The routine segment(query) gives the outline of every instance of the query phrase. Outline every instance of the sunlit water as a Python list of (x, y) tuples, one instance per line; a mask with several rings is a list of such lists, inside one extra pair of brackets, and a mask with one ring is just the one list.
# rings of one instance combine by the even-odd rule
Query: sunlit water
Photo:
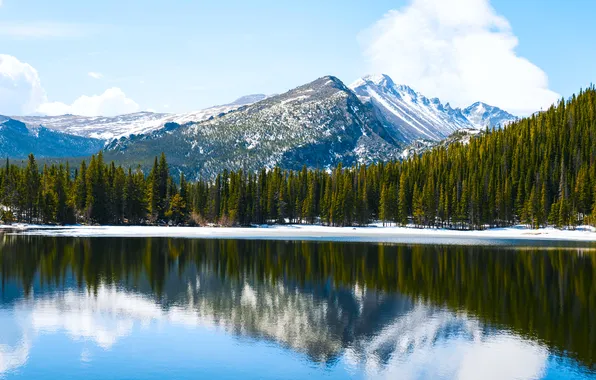
[(495, 246), (413, 245), (342, 242), (288, 242), (282, 241), (91, 238), (0, 236), (0, 377), (37, 379), (226, 378), (310, 379), (315, 378), (462, 379), (596, 379), (596, 252), (589, 246), (531, 247)]

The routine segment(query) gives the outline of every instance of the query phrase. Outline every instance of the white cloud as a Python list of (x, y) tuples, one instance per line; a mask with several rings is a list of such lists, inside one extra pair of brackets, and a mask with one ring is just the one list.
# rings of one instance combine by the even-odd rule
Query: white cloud
[(104, 76), (101, 73), (97, 72), (90, 72), (89, 71), (88, 76), (95, 79), (100, 79)]
[(398, 83), (408, 84), (425, 94), (439, 97), (460, 106), (466, 106), (475, 101), (482, 101), (522, 115), (547, 107), (558, 99), (560, 95), (548, 89), (548, 76), (536, 65), (515, 53), (518, 41), (506, 19), (498, 14), (491, 6), (489, 0), (411, 0), (410, 4), (398, 10), (392, 10), (368, 30), (364, 31), (360, 36), (371, 71), (387, 73)]
[[(29, 64), (22, 62), (15, 57), (0, 53), (0, 115), (26, 115), (36, 113), (41, 113), (49, 115), (74, 114), (86, 116), (97, 116), (101, 115), (110, 116), (138, 111), (140, 107), (135, 101), (127, 97), (123, 90), (117, 87), (107, 89), (102, 94), (89, 96), (85, 95), (79, 97), (71, 104), (66, 104), (62, 102), (49, 102), (40, 80), (37, 70)], [(88, 75), (97, 79), (102, 77), (101, 73), (90, 72)]]
[[(482, 379), (540, 379), (547, 364), (548, 350), (545, 346), (504, 331), (497, 333), (486, 332), (485, 326), (479, 321), (463, 313), (455, 313), (434, 307), (418, 301), (412, 310), (394, 319), (391, 323), (387, 324), (379, 334), (352, 342), (345, 355), (346, 364), (351, 369), (363, 368), (369, 378), (395, 379), (450, 378), (463, 380)], [(391, 352), (387, 361), (381, 360), (382, 354)]]
[(0, 54), (0, 114), (11, 115), (28, 114), (36, 111), (37, 106), (46, 100), (45, 93), (41, 85), (39, 76), (35, 68), (28, 64), (20, 61), (16, 58), (10, 55)]
[(50, 115), (72, 114), (86, 116), (111, 116), (128, 113), (137, 112), (140, 108), (138, 104), (133, 100), (127, 97), (125, 93), (120, 88), (114, 87), (106, 90), (103, 94), (90, 96), (84, 95), (77, 99), (70, 105), (59, 102), (52, 102), (43, 104), (38, 108), (38, 112)]

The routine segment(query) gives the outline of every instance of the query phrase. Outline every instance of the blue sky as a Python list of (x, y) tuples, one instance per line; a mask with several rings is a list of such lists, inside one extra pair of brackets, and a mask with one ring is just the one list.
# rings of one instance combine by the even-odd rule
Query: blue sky
[[(231, 101), (240, 96), (252, 93), (279, 93), (327, 74), (335, 75), (348, 84), (366, 73), (386, 72), (398, 82), (408, 84), (427, 95), (460, 105), (476, 100), (482, 100), (518, 113), (525, 113), (545, 106), (561, 95), (568, 96), (591, 83), (596, 76), (596, 51), (593, 39), (596, 29), (590, 15), (596, 14), (596, 2), (585, 0), (562, 1), (546, 0), (408, 0), (367, 2), (347, 0), (285, 2), (258, 0), (251, 1), (115, 0), (92, 1), (0, 0), (0, 52), (10, 64), (0, 65), (0, 113), (65, 113), (110, 114), (149, 109), (164, 112), (185, 112)], [(445, 5), (449, 7), (436, 14), (433, 10)], [(508, 100), (507, 91), (517, 94)]]

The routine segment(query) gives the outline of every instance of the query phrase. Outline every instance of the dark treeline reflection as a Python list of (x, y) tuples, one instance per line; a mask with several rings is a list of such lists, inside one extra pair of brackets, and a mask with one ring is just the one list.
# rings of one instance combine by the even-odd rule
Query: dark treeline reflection
[(531, 339), (538, 339), (554, 350), (578, 359), (590, 368), (594, 368), (596, 353), (596, 254), (587, 250), (567, 248), (527, 248), (521, 249), (488, 247), (372, 244), (366, 243), (257, 241), (240, 240), (136, 239), (78, 239), (16, 236), (4, 236), (0, 248), (1, 303), (7, 304), (23, 296), (30, 297), (68, 287), (76, 287), (94, 292), (102, 285), (114, 284), (150, 295), (164, 307), (175, 298), (176, 293), (184, 292), (190, 277), (206, 271), (216, 277), (220, 283), (242, 284), (246, 281), (267, 286), (291, 285), (303, 293), (313, 288), (366, 289), (381, 294), (401, 295), (472, 314), (488, 325), (512, 330)]

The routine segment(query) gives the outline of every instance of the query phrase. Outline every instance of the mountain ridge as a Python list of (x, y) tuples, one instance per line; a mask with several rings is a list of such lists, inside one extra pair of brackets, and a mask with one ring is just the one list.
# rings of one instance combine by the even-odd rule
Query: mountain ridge
[(487, 126), (500, 127), (518, 118), (496, 107), (477, 102), (464, 109), (451, 107), (449, 102), (444, 104), (437, 98), (428, 98), (405, 84), (396, 84), (387, 74), (374, 74), (365, 76), (357, 80), (349, 86), (361, 99), (365, 103), (370, 105), (380, 121), (386, 125), (396, 138), (405, 143), (409, 143), (419, 140), (428, 140), (438, 142), (448, 137), (453, 133), (459, 130), (474, 129), (483, 129)]
[(212, 175), (224, 169), (244, 168), (248, 170), (257, 170), (263, 167), (270, 168), (277, 166), (298, 169), (304, 165), (311, 167), (332, 167), (341, 162), (347, 165), (385, 160), (398, 159), (401, 152), (401, 146), (376, 119), (372, 113), (347, 86), (336, 77), (326, 76), (286, 92), (240, 108), (232, 112), (197, 123), (191, 123), (172, 128), (169, 132), (156, 132), (156, 136), (140, 138), (135, 141), (123, 139), (109, 149), (107, 155), (114, 158), (125, 158), (150, 163), (156, 151), (164, 151), (173, 165), (189, 176)]
[[(454, 108), (448, 103), (443, 104), (438, 98), (428, 98), (407, 85), (395, 83), (387, 74), (364, 76), (349, 86), (334, 76), (328, 75), (280, 94), (268, 96), (261, 94), (243, 96), (230, 103), (184, 114), (155, 113), (146, 111), (112, 117), (85, 117), (76, 115), (19, 117), (25, 129), (32, 131), (40, 130), (48, 136), (49, 131), (59, 134), (48, 138), (55, 141), (58, 137), (72, 136), (74, 145), (91, 144), (76, 152), (64, 146), (64, 152), (53, 150), (56, 157), (80, 155), (81, 151), (92, 155), (88, 147), (102, 149), (112, 158), (132, 164), (150, 165), (154, 156), (163, 150), (178, 169), (190, 176), (211, 175), (224, 169), (251, 168), (281, 166), (295, 169), (304, 165), (311, 167), (331, 167), (342, 161), (346, 165), (404, 158), (428, 149), (450, 138), (458, 131), (484, 130), (486, 125), (502, 126), (516, 118), (497, 107), (477, 102), (464, 109)], [(41, 152), (42, 157), (48, 156), (38, 142), (28, 140), (33, 153)], [(5, 155), (22, 154), (23, 145), (16, 152), (6, 143), (0, 149)]]
[(142, 111), (110, 117), (106, 116), (83, 116), (70, 114), (57, 116), (13, 116), (12, 118), (23, 122), (29, 127), (43, 126), (47, 128), (77, 136), (94, 138), (109, 141), (133, 135), (147, 134), (160, 129), (167, 123), (173, 122), (181, 124), (202, 121), (234, 110), (246, 105), (265, 99), (268, 95), (260, 94), (252, 94), (241, 97), (230, 103), (210, 107), (196, 111), (178, 114), (152, 112), (148, 111)]

